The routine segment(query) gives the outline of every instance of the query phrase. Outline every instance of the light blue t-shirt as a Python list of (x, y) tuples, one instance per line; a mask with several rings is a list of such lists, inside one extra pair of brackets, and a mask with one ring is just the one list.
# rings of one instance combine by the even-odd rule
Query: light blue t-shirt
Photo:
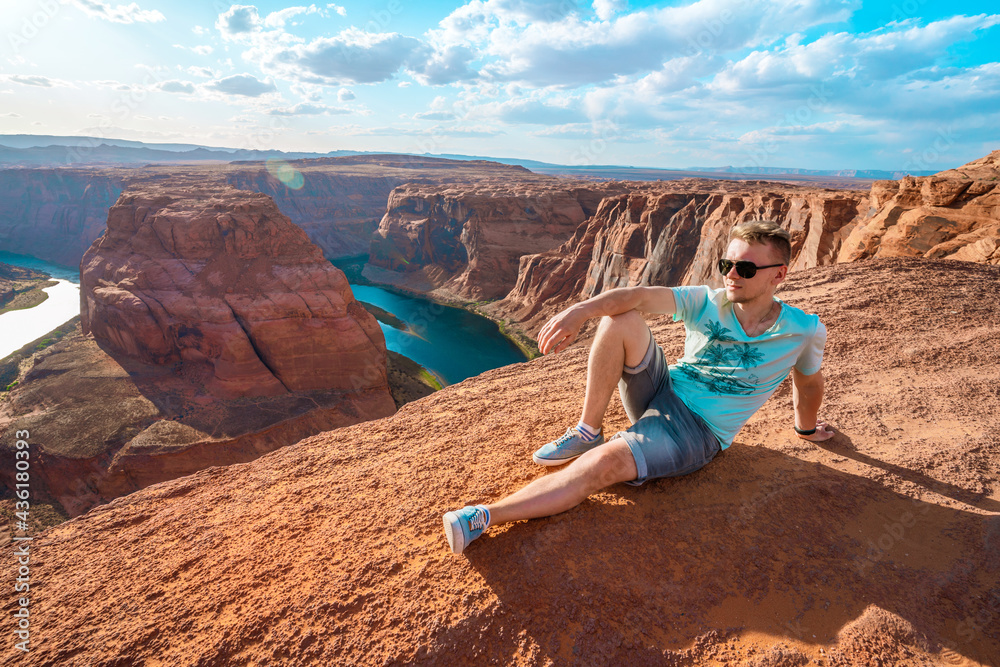
[(726, 297), (724, 289), (712, 289), (706, 286), (673, 287), (677, 309), (673, 320), (684, 322), (686, 333), (684, 355), (668, 368), (674, 390), (689, 409), (703, 419), (719, 440), (723, 449), (728, 447), (744, 424), (763, 405), (794, 367), (803, 374), (812, 375), (820, 370), (827, 331), (817, 317), (776, 299), (782, 308), (775, 323), (760, 335), (752, 338), (746, 335), (734, 312), (734, 306)]

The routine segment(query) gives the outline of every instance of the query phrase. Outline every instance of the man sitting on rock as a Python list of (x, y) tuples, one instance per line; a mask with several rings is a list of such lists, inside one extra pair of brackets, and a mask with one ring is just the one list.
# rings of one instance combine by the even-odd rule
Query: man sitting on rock
[[(755, 221), (734, 226), (725, 256), (717, 265), (724, 278), (724, 288), (642, 286), (613, 289), (564, 310), (549, 320), (537, 335), (542, 354), (561, 351), (572, 343), (587, 319), (602, 316), (589, 356), (585, 398), (580, 423), (533, 453), (533, 461), (546, 466), (571, 465), (541, 478), (494, 504), (470, 506), (443, 515), (445, 533), (453, 552), (460, 553), (491, 525), (553, 515), (575, 507), (591, 494), (619, 481), (638, 486), (651, 479), (689, 474), (701, 468), (730, 444), (747, 420), (762, 406), (788, 374), (792, 374), (796, 433), (798, 437), (817, 442), (829, 439), (835, 432), (817, 417), (825, 387), (820, 367), (827, 333), (819, 318), (774, 298), (775, 289), (786, 277), (790, 255), (790, 235), (773, 222)], [(641, 313), (670, 314), (686, 326), (684, 357), (669, 367)], [(606, 442), (600, 427), (616, 383), (632, 426)]]

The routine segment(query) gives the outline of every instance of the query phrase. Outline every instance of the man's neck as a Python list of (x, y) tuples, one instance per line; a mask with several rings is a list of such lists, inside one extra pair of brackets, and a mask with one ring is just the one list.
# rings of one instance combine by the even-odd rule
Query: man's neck
[(754, 331), (761, 322), (767, 320), (774, 306), (773, 292), (769, 292), (752, 301), (743, 303), (734, 303), (734, 313), (747, 335), (753, 336), (759, 332)]

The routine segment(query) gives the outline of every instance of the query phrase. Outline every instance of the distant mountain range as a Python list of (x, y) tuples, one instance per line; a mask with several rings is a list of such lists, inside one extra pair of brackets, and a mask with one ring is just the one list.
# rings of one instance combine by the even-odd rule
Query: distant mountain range
[[(380, 151), (287, 152), (276, 150), (254, 150), (175, 143), (156, 143), (84, 136), (68, 136), (8, 134), (0, 136), (0, 167), (139, 166), (152, 163), (172, 163), (258, 161), (273, 158), (292, 160), (384, 153)], [(504, 164), (519, 165), (536, 172), (594, 178), (615, 178), (633, 180), (671, 179), (697, 175), (731, 179), (740, 175), (769, 176), (830, 177), (875, 180), (898, 179), (905, 175), (924, 176), (936, 173), (932, 171), (836, 170), (816, 170), (774, 167), (695, 167), (681, 170), (611, 165), (561, 165), (525, 159), (436, 153), (433, 157), (461, 160), (488, 160)]]

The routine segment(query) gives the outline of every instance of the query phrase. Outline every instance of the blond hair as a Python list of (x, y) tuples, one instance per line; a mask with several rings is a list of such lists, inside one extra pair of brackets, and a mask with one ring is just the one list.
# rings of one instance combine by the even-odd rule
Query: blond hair
[(733, 227), (730, 233), (729, 240), (740, 239), (749, 244), (769, 244), (777, 254), (777, 258), (785, 265), (789, 264), (791, 253), (791, 237), (788, 231), (784, 230), (775, 221), (755, 220), (741, 223)]

